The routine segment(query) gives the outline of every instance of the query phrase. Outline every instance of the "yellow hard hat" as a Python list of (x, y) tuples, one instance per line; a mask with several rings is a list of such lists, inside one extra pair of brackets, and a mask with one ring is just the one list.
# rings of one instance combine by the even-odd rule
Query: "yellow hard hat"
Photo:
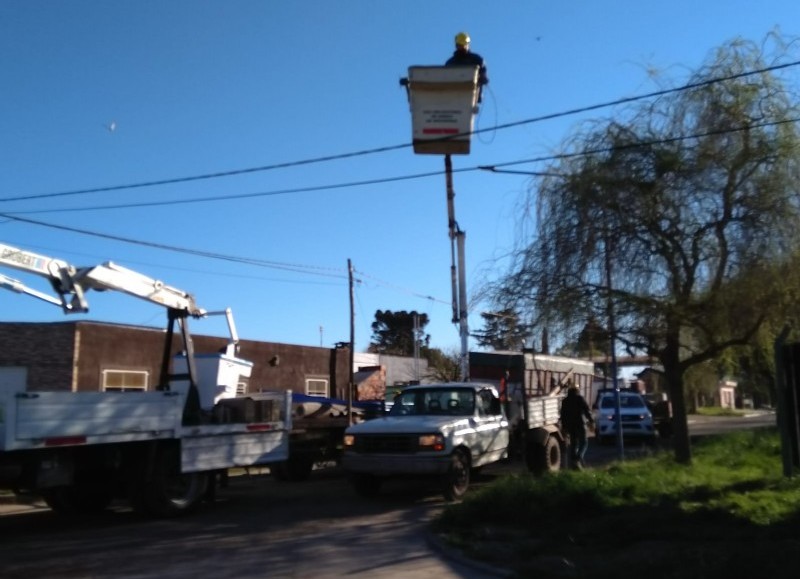
[(459, 32), (455, 37), (455, 44), (458, 46), (465, 46), (470, 44), (470, 39), (469, 35), (465, 32)]

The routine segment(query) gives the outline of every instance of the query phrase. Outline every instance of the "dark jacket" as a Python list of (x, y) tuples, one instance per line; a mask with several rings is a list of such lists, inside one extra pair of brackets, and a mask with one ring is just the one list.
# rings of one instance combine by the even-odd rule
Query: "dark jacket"
[(456, 50), (450, 58), (446, 61), (445, 66), (480, 66), (478, 84), (483, 85), (489, 82), (487, 71), (483, 58), (478, 54), (473, 52), (467, 51)]
[(590, 409), (586, 401), (577, 390), (570, 389), (561, 406), (560, 417), (564, 428), (568, 430), (572, 430), (584, 427), (584, 417), (591, 423), (593, 419)]

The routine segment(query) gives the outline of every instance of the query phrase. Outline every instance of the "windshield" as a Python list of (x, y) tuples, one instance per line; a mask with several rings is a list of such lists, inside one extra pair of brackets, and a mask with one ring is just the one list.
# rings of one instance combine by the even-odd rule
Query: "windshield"
[[(632, 394), (620, 393), (620, 408), (640, 409), (645, 408), (645, 404), (643, 398), (636, 394)], [(607, 395), (600, 399), (600, 407), (605, 409), (614, 408), (616, 407), (615, 395)]]
[(474, 389), (462, 388), (455, 388), (449, 389), (437, 388), (435, 389), (416, 389), (406, 391), (397, 396), (389, 413), (390, 416), (414, 415), (474, 415)]

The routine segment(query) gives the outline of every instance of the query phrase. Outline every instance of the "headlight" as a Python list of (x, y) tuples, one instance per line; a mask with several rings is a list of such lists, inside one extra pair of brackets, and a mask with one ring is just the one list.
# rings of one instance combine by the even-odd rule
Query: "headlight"
[(355, 444), (355, 436), (351, 434), (345, 434), (343, 438), (343, 441), (344, 447), (348, 448), (352, 448)]
[(418, 441), (419, 449), (425, 451), (441, 451), (445, 449), (444, 437), (440, 434), (427, 434), (425, 435), (420, 435)]

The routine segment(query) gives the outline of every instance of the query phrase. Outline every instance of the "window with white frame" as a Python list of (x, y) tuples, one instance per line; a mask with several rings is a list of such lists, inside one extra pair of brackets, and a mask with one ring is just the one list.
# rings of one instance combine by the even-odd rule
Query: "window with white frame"
[(102, 382), (101, 386), (103, 391), (118, 392), (145, 391), (148, 389), (149, 375), (149, 371), (119, 370), (102, 370)]
[(306, 381), (306, 394), (312, 396), (328, 397), (328, 380), (321, 378), (308, 378)]

